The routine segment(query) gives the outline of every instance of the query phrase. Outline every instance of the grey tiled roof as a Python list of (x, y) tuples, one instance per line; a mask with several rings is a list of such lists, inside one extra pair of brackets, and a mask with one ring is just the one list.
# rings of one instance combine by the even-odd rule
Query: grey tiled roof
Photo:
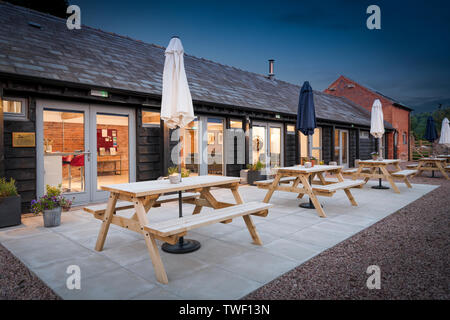
[[(0, 2), (0, 72), (63, 81), (76, 84), (91, 85), (143, 93), (161, 95), (162, 87), (162, 76), (164, 61), (164, 48), (85, 26), (80, 30), (68, 30), (65, 20), (27, 9)], [(264, 76), (189, 55), (185, 55), (185, 67), (193, 100), (288, 114), (296, 114), (300, 86), (275, 79), (271, 80)], [(366, 125), (370, 125), (370, 117), (364, 109), (345, 99), (325, 94), (317, 91), (315, 97), (317, 118)], [(38, 23), (41, 29), (31, 26), (29, 22)]]

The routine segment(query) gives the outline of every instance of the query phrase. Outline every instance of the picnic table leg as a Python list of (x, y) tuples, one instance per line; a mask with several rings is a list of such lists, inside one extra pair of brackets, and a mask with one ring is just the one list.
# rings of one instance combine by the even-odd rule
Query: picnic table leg
[(306, 191), (310, 199), (318, 213), (320, 217), (326, 217), (326, 215), (323, 209), (314, 193), (310, 184), (306, 176), (302, 175), (301, 174), (300, 178), (304, 188)]
[(438, 168), (444, 177), (448, 180), (450, 180), (449, 176), (448, 176), (444, 167), (443, 167), (441, 162), (436, 162), (436, 164)]
[(396, 185), (389, 172), (385, 166), (380, 167), (380, 168), (385, 178), (390, 184), (391, 186), (394, 190), (394, 192), (399, 193), (400, 193), (400, 191)]
[[(254, 243), (258, 245), (262, 245), (262, 242), (257, 232), (254, 224), (250, 215), (245, 215), (247, 216), (243, 216), (244, 221), (246, 225)], [(244, 203), (242, 199), (238, 190), (238, 185), (234, 185), (231, 189), (233, 196), (235, 200), (238, 205)]]
[(270, 187), (263, 201), (264, 203), (268, 203), (270, 200), (273, 194), (277, 187), (282, 176), (280, 173), (277, 173), (275, 178)]
[[(294, 180), (292, 187), (295, 188), (296, 188), (301, 181), (299, 177), (297, 177), (296, 180)], [(297, 197), (297, 199), (301, 199), (304, 195), (304, 193), (299, 193)]]
[[(349, 200), (353, 206), (357, 206), (358, 205), (353, 196), (350, 190), (350, 188), (347, 188), (343, 190), (347, 196)], [(344, 179), (341, 172), (339, 171), (337, 174), (337, 178), (339, 182), (344, 182)]]
[(417, 172), (416, 176), (421, 176), (421, 175), (423, 171), (421, 168), (422, 168), (422, 163), (420, 160), (419, 163), (416, 170), (417, 170)]
[(102, 223), (97, 240), (95, 248), (96, 251), (102, 251), (110, 225), (112, 220), (115, 209), (116, 203), (118, 198), (118, 194), (114, 193), (110, 193), (110, 195), (108, 201), (107, 206)]
[(145, 232), (144, 226), (148, 224), (147, 213), (145, 209), (144, 202), (141, 198), (134, 198), (133, 200), (136, 213), (144, 237), (151, 259), (154, 269), (157, 280), (161, 283), (166, 284), (168, 283), (168, 279), (163, 263), (161, 259), (155, 239), (153, 235), (146, 231)]

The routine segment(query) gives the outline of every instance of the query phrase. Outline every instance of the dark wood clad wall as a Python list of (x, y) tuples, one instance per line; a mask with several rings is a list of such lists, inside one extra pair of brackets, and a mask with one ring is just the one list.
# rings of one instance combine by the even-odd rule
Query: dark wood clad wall
[(285, 138), (285, 154), (284, 158), (285, 160), (285, 166), (292, 166), (297, 164), (297, 154), (296, 137), (295, 133), (289, 133), (289, 135), (286, 129), (284, 134)]
[(332, 127), (326, 126), (322, 126), (322, 158), (325, 164), (328, 164), (331, 160), (332, 162), (332, 154), (331, 150), (332, 144), (331, 146), (332, 132)]
[(357, 134), (357, 130), (353, 129), (351, 130), (349, 130), (349, 167), (354, 167), (355, 165), (356, 153), (356, 149), (357, 137), (356, 139)]
[(370, 154), (376, 150), (376, 141), (373, 137), (373, 136), (369, 134), (369, 138), (360, 138), (360, 159), (362, 160), (366, 160), (371, 158)]
[(21, 196), (22, 206), (22, 212), (30, 212), (30, 201), (36, 198), (36, 147), (20, 148), (12, 148), (12, 132), (36, 132), (36, 127), (35, 123), (36, 115), (36, 102), (34, 98), (28, 98), (28, 120), (24, 121), (14, 121), (4, 120), (4, 140), (5, 162), (5, 175), (7, 179), (11, 178), (15, 179), (18, 192)]
[(142, 126), (142, 110), (140, 107), (137, 111), (137, 122), (136, 161), (137, 166), (136, 179), (138, 181), (152, 180), (156, 179), (162, 175), (162, 158), (161, 131), (160, 127), (146, 127)]

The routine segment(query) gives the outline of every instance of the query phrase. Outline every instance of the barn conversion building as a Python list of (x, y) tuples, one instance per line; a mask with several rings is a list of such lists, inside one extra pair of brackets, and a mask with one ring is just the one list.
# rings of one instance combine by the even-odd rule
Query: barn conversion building
[[(45, 184), (62, 184), (64, 191), (74, 196), (77, 204), (102, 201), (108, 196), (99, 186), (114, 183), (121, 183), (154, 179), (167, 174), (167, 168), (172, 165), (171, 155), (176, 144), (172, 138), (172, 133), (159, 118), (165, 48), (84, 26), (79, 30), (68, 30), (65, 20), (31, 10), (0, 2), (0, 106), (0, 131), (4, 134), (0, 150), (0, 175), (16, 179), (24, 211), (28, 211), (30, 201), (45, 193)], [(279, 80), (273, 77), (249, 72), (186, 54), (185, 65), (197, 119), (181, 132), (182, 165), (195, 174), (212, 174), (236, 176), (248, 165), (260, 160), (270, 167), (295, 165), (306, 152), (307, 139), (295, 130), (296, 115), (300, 86)], [(348, 99), (314, 91), (318, 126), (313, 141), (313, 155), (325, 162), (335, 161), (345, 166), (354, 166), (355, 159), (367, 159), (376, 148), (375, 142), (369, 133), (371, 113)], [(392, 126), (386, 122), (386, 130), (392, 130)]]
[(411, 131), (410, 116), (413, 110), (402, 103), (394, 99), (383, 94), (376, 90), (363, 85), (347, 77), (341, 75), (338, 79), (333, 82), (324, 92), (330, 94), (337, 96), (344, 97), (348, 99), (370, 111), (375, 99), (379, 99), (381, 101), (383, 108), (384, 119), (392, 125), (394, 130), (390, 132), (386, 135), (386, 139), (389, 158), (399, 158), (405, 160), (410, 159), (410, 146), (409, 139)]

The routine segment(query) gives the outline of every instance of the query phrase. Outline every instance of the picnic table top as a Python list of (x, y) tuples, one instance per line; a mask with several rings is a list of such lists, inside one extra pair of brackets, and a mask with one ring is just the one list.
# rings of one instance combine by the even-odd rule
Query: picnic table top
[(420, 158), (419, 161), (446, 161), (446, 158), (432, 158), (429, 157), (425, 158)]
[(446, 155), (442, 154), (443, 155), (438, 155), (439, 158), (450, 158), (450, 155)]
[(369, 159), (371, 160), (361, 160), (357, 163), (362, 164), (394, 164), (400, 162), (400, 159), (391, 159), (375, 160)]
[(120, 184), (108, 185), (102, 186), (101, 189), (106, 191), (123, 194), (136, 197), (140, 197), (171, 192), (181, 191), (214, 186), (218, 186), (240, 182), (240, 178), (238, 177), (215, 176), (211, 175), (205, 175), (203, 176), (198, 176), (183, 178), (181, 183), (173, 184), (168, 179), (162, 180), (154, 180)]
[(299, 165), (297, 165), (297, 166), (275, 168), (272, 169), (276, 171), (287, 172), (310, 173), (318, 172), (322, 172), (341, 169), (343, 168), (342, 166), (332, 165), (316, 165), (313, 167), (307, 168), (303, 166)]

